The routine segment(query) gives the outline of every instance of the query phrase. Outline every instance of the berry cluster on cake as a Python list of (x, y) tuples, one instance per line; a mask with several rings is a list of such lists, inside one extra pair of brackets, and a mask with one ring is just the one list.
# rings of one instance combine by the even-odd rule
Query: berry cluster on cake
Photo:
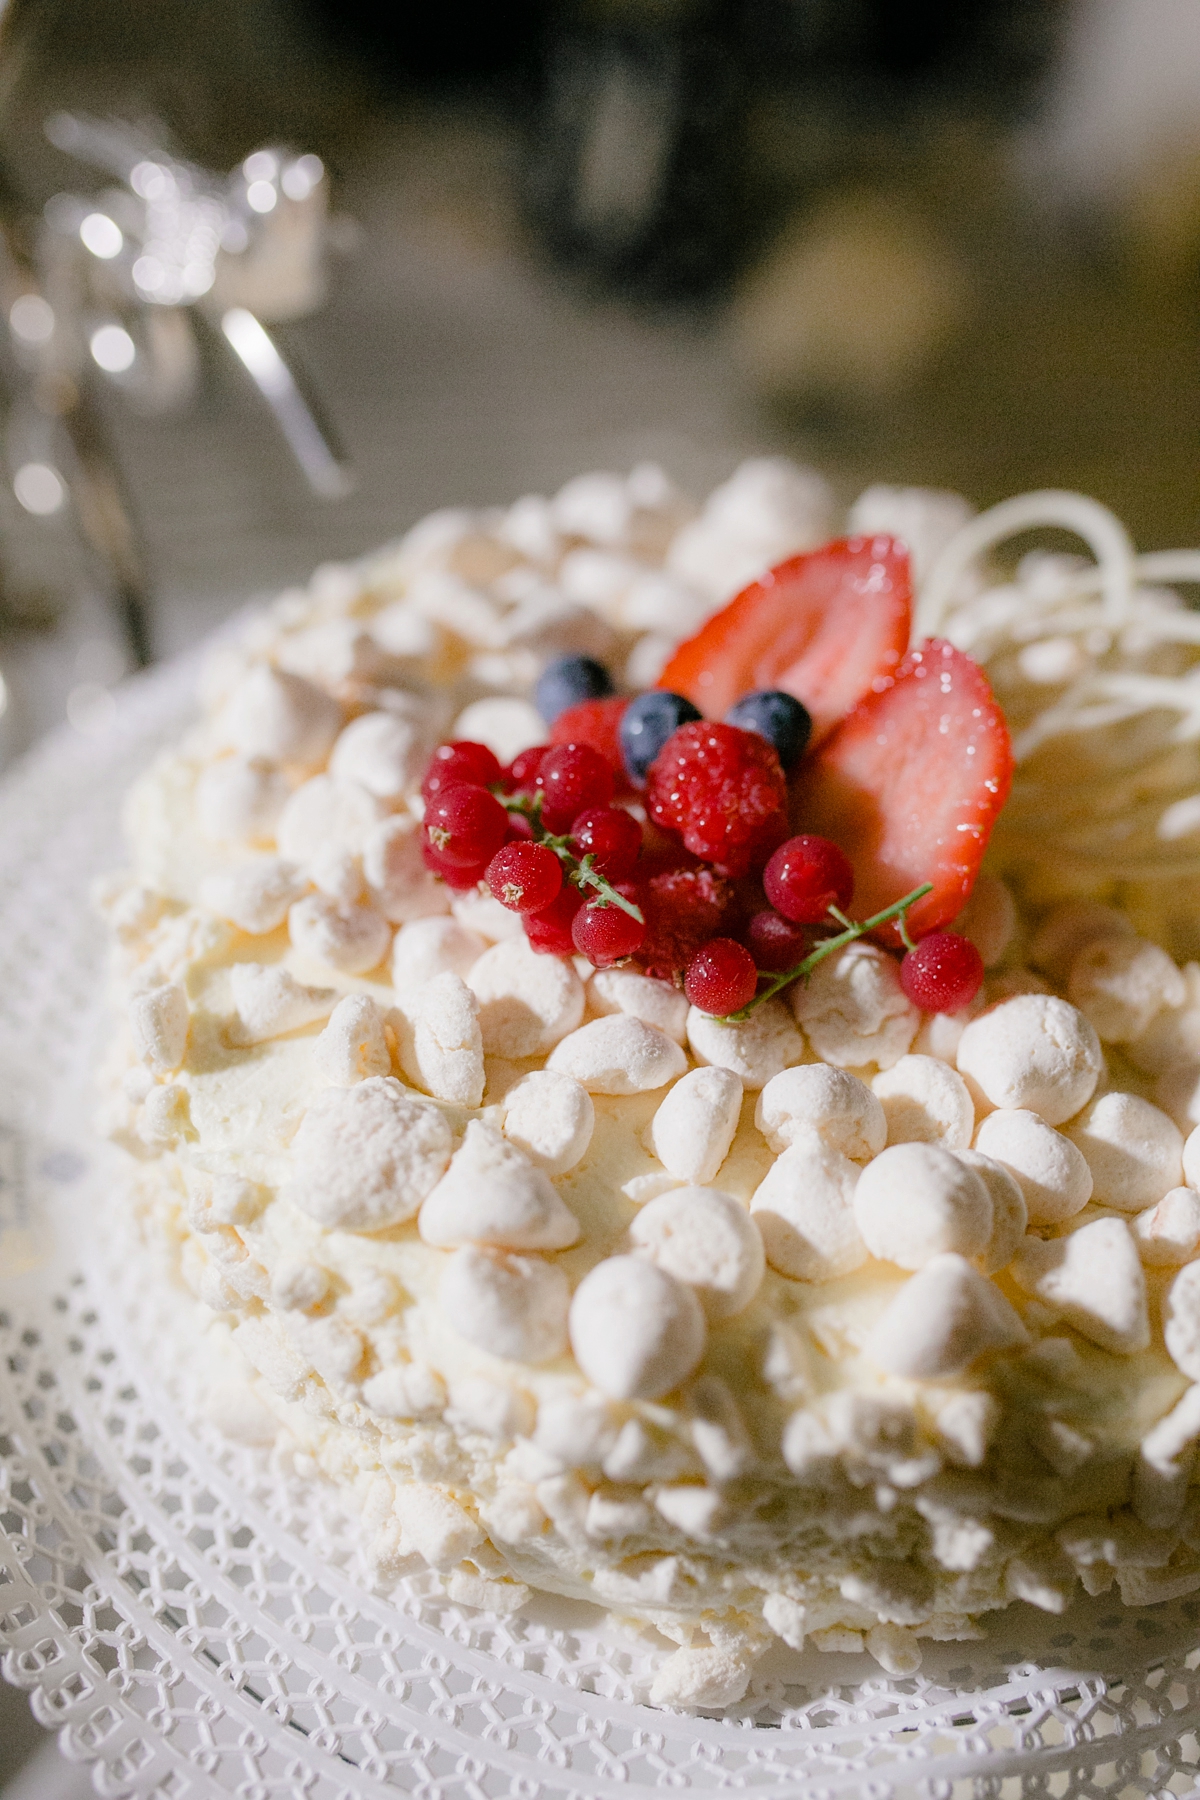
[[(1184, 965), (1200, 872), (1200, 764), (1190, 727), (1200, 634), (1167, 581), (1196, 571), (1134, 556), (1115, 521), (1077, 496), (1032, 496), (977, 519), (956, 496), (876, 487), (859, 498), (837, 538), (829, 490), (813, 474), (770, 460), (746, 465), (698, 511), (654, 468), (585, 477), (501, 511), (436, 513), (392, 547), (283, 596), (214, 649), (196, 723), (136, 786), (127, 809), (132, 872), (104, 885), (123, 1024), (105, 1071), (107, 1130), (137, 1158), (139, 1198), (211, 1315), (210, 1343), (248, 1384), (228, 1429), (284, 1439), (354, 1503), (381, 1584), (428, 1563), (462, 1603), (513, 1611), (534, 1587), (589, 1600), (674, 1642), (651, 1698), (712, 1708), (735, 1702), (770, 1642), (870, 1653), (892, 1673), (918, 1667), (921, 1639), (973, 1636), (981, 1616), (1016, 1599), (1061, 1611), (1079, 1586), (1143, 1605), (1200, 1589), (1200, 1195), (1200, 966)], [(1086, 536), (1098, 561), (1036, 554), (1002, 580), (986, 557), (1008, 533), (1058, 520)]]

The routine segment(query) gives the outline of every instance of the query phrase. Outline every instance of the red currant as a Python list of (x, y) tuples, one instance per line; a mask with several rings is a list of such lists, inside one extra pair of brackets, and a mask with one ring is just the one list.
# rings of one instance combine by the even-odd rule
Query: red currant
[(579, 859), (591, 853), (596, 871), (613, 882), (623, 880), (631, 873), (638, 859), (642, 845), (642, 828), (637, 820), (620, 808), (594, 807), (582, 813), (574, 820), (571, 830), (571, 848)]
[(545, 745), (538, 745), (520, 752), (503, 772), (503, 779), (506, 787), (511, 791), (532, 791), (539, 768), (549, 746)]
[(558, 955), (571, 955), (574, 950), (572, 935), (572, 922), (584, 902), (582, 896), (574, 885), (565, 881), (558, 894), (549, 906), (539, 912), (523, 914), (524, 929), (531, 947), (535, 952)]
[(588, 744), (569, 743), (555, 746), (546, 752), (538, 769), (535, 786), (544, 794), (542, 820), (551, 833), (565, 832), (577, 816), (586, 809), (606, 806), (613, 793), (613, 774), (603, 757)]
[(497, 758), (487, 746), (469, 741), (456, 741), (440, 745), (434, 752), (425, 774), (421, 791), (427, 803), (436, 794), (453, 785), (488, 787), (501, 781), (503, 772)]
[(422, 854), (426, 867), (455, 891), (463, 891), (476, 887), (486, 874), (486, 864), (459, 866), (446, 862), (429, 842), (425, 840), (422, 844)]
[(690, 1003), (706, 1013), (720, 1016), (737, 1011), (753, 1000), (757, 985), (757, 974), (754, 959), (746, 948), (730, 938), (714, 938), (695, 953), (687, 965), (684, 977), (684, 990)]
[(979, 950), (969, 939), (951, 932), (933, 931), (921, 939), (915, 948), (905, 955), (900, 965), (900, 981), (906, 996), (923, 1011), (953, 1013), (967, 1007), (978, 994), (984, 978), (984, 966)]
[(746, 930), (747, 944), (758, 969), (772, 973), (781, 973), (796, 966), (805, 956), (809, 940), (804, 929), (770, 908), (754, 913)]
[(646, 926), (619, 907), (593, 903), (582, 907), (576, 914), (571, 928), (574, 947), (597, 967), (605, 967), (631, 955), (639, 948), (646, 934)]
[(443, 864), (451, 867), (464, 868), (487, 864), (505, 841), (509, 817), (499, 801), (483, 787), (456, 785), (441, 789), (427, 806), (424, 821), (424, 838)]
[(511, 811), (508, 815), (507, 842), (515, 841), (534, 842), (534, 832), (532, 822), (525, 814)]
[(509, 909), (519, 913), (537, 912), (552, 904), (562, 885), (562, 867), (555, 853), (545, 845), (519, 841), (504, 844), (487, 865), (486, 879), (492, 895)]
[(763, 888), (772, 906), (787, 919), (797, 923), (819, 923), (825, 920), (830, 907), (835, 906), (844, 911), (853, 896), (855, 880), (853, 868), (843, 851), (830, 840), (819, 836), (801, 835), (787, 840), (771, 856), (763, 872)]

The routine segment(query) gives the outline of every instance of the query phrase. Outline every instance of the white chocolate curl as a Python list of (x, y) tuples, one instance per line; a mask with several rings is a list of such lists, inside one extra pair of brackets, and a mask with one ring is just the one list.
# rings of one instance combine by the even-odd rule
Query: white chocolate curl
[(581, 1371), (600, 1391), (618, 1400), (657, 1399), (673, 1390), (693, 1372), (703, 1355), (706, 1333), (704, 1312), (692, 1289), (653, 1264), (636, 1256), (615, 1256), (596, 1265), (581, 1282), (571, 1303), (569, 1322), (571, 1346)]
[(536, 1257), (526, 1257), (470, 1246), (459, 1249), (449, 1258), (439, 1286), (439, 1308), (456, 1333), (488, 1354), (509, 1361), (537, 1365), (563, 1354), (567, 1345), (567, 1316), (571, 1293), (563, 1270)]
[(853, 1161), (864, 1163), (883, 1149), (887, 1141), (887, 1123), (882, 1105), (870, 1087), (854, 1075), (826, 1064), (807, 1064), (781, 1072), (764, 1087), (755, 1108), (755, 1123), (772, 1150), (779, 1154), (813, 1129), (834, 1149)]
[(887, 1148), (861, 1173), (854, 1196), (854, 1214), (862, 1237), (872, 1255), (915, 1271), (938, 1255), (948, 1252), (971, 1258), (986, 1254), (993, 1230), (993, 1207), (988, 1189), (977, 1173), (946, 1149), (932, 1144), (910, 1143)]
[(739, 1201), (720, 1190), (699, 1185), (672, 1190), (650, 1201), (636, 1216), (629, 1229), (630, 1241), (638, 1252), (694, 1290), (710, 1320), (726, 1319), (743, 1310), (760, 1287), (765, 1267), (762, 1240), (756, 1225)]
[(960, 1374), (985, 1353), (1027, 1346), (1030, 1337), (1014, 1308), (991, 1282), (960, 1255), (945, 1254), (935, 1257), (905, 1283), (874, 1326), (865, 1345), (866, 1356), (887, 1373), (911, 1379), (947, 1379)]
[(546, 1067), (573, 1077), (591, 1093), (627, 1095), (658, 1089), (684, 1072), (688, 1062), (680, 1046), (662, 1032), (623, 1012), (593, 1021), (563, 1038), (552, 1052)]
[(579, 1241), (580, 1226), (543, 1171), (536, 1169), (520, 1151), (490, 1127), (478, 1121), (471, 1121), (448, 1169), (421, 1206), (418, 1227), (423, 1240), (443, 1248), (472, 1243), (513, 1250), (559, 1250)]
[(833, 1280), (859, 1267), (869, 1256), (854, 1216), (853, 1197), (861, 1169), (810, 1126), (801, 1128), (767, 1173), (751, 1200), (751, 1213), (763, 1237), (766, 1256), (772, 1267), (792, 1279), (815, 1281)]
[(1027, 994), (1005, 1001), (969, 1023), (960, 1036), (957, 1059), (959, 1071), (973, 1082), (994, 1107), (1032, 1110), (1054, 1126), (1073, 1116), (1093, 1095), (1104, 1063), (1094, 1026), (1073, 1006), (1053, 995)]
[(314, 767), (326, 761), (342, 722), (341, 706), (327, 693), (307, 678), (263, 665), (256, 666), (235, 689), (226, 704), (222, 720), (227, 741), (244, 755), (268, 757), (278, 762)]
[(504, 1098), (504, 1135), (527, 1155), (532, 1163), (550, 1176), (560, 1175), (576, 1165), (586, 1153), (594, 1130), (595, 1112), (591, 1097), (575, 1078), (547, 1069), (534, 1071), (520, 1079)]
[(742, 1082), (729, 1070), (711, 1067), (694, 1070), (682, 1077), (667, 1093), (652, 1120), (648, 1134), (650, 1146), (667, 1172), (684, 1181), (703, 1185), (714, 1180), (729, 1151), (739, 1120), (743, 1093)]
[(350, 1088), (330, 1088), (315, 1096), (292, 1142), (293, 1174), (284, 1189), (285, 1197), (329, 1230), (375, 1231), (412, 1219), (449, 1164), (452, 1140), (449, 1126), (435, 1106), (410, 1094), (394, 1077), (373, 1077)]

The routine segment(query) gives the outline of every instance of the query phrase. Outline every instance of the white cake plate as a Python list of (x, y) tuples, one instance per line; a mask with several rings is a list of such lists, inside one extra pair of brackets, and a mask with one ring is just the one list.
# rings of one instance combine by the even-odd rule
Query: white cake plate
[(666, 1648), (614, 1630), (597, 1610), (546, 1600), (505, 1621), (450, 1604), (434, 1576), (410, 1579), (387, 1596), (372, 1591), (334, 1492), (298, 1475), (291, 1454), (232, 1447), (205, 1420), (194, 1357), (195, 1316), (144, 1251), (131, 1253), (120, 1163), (90, 1132), (91, 1076), (104, 1035), (104, 930), (88, 909), (89, 880), (121, 862), (118, 809), (126, 784), (187, 718), (195, 664), (176, 664), (126, 685), (104, 739), (54, 736), (0, 785), (0, 1668), (107, 1796), (343, 1800), (412, 1793), (426, 1800), (622, 1800), (651, 1790), (813, 1800), (818, 1796), (1157, 1796), (1200, 1792), (1200, 1597), (1129, 1611), (1102, 1595), (1055, 1619), (1016, 1604), (978, 1642), (930, 1645), (918, 1676), (891, 1680), (864, 1657), (771, 1652), (739, 1707), (703, 1718), (651, 1709), (641, 1699)]

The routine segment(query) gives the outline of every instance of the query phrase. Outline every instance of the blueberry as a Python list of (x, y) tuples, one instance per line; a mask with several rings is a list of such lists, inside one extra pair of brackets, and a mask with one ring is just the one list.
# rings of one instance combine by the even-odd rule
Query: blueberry
[(763, 690), (744, 695), (726, 714), (726, 723), (763, 736), (774, 746), (785, 774), (790, 772), (799, 761), (807, 745), (812, 730), (812, 720), (806, 708), (790, 694), (776, 690)]
[(607, 697), (614, 692), (614, 685), (607, 669), (594, 659), (579, 654), (560, 657), (548, 664), (538, 679), (535, 688), (535, 704), (544, 721), (550, 725), (568, 708), (585, 701)]
[(702, 716), (699, 710), (683, 696), (666, 690), (651, 689), (635, 697), (624, 712), (620, 726), (620, 740), (623, 759), (630, 778), (638, 785), (644, 785), (650, 767), (673, 732), (684, 723), (699, 720)]

